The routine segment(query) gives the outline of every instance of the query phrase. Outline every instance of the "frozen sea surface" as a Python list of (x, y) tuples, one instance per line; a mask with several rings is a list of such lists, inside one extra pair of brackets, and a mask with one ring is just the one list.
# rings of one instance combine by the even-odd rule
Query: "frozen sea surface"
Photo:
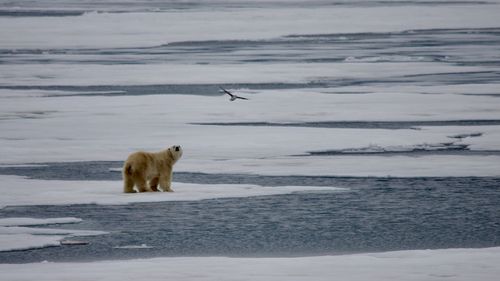
[[(5, 193), (0, 214), (2, 221), (0, 262), (13, 280), (36, 267), (51, 280), (51, 264), (5, 265), (9, 263), (83, 261), (162, 257), (187, 257), (188, 274), (178, 280), (191, 280), (206, 273), (193, 271), (192, 263), (209, 264), (219, 258), (192, 258), (204, 256), (251, 257), (251, 264), (268, 262), (264, 257), (301, 257), (270, 262), (283, 262), (282, 276), (291, 281), (286, 265), (304, 261), (309, 268), (321, 261), (320, 273), (303, 269), (307, 281), (341, 275), (342, 269), (329, 264), (350, 263), (356, 273), (362, 260), (369, 275), (401, 280), (414, 276), (413, 268), (399, 273), (400, 265), (413, 257), (423, 260), (422, 279), (432, 280), (444, 277), (467, 280), (458, 268), (485, 275), (490, 280), (497, 276), (498, 253), (497, 249), (417, 251), (425, 249), (500, 247), (500, 82), (500, 1), (188, 1), (0, 1), (0, 189)], [(164, 200), (169, 194), (141, 194), (128, 199), (121, 194), (120, 167), (128, 154), (138, 150), (157, 151), (174, 144), (181, 144), (186, 152), (174, 169), (175, 196), (183, 201)], [(230, 102), (219, 90), (220, 85), (250, 100)], [(153, 267), (156, 260), (128, 261), (123, 266), (146, 263)], [(390, 270), (374, 268), (390, 259)], [(478, 255), (485, 259), (477, 263), (463, 264)], [(396, 253), (365, 255), (380, 251), (409, 250)], [(340, 258), (302, 257), (346, 254)], [(76, 264), (80, 270), (102, 264)], [(222, 196), (244, 190), (249, 191), (240, 196)], [(454, 251), (464, 257), (458, 264), (453, 255)], [(262, 280), (269, 280), (271, 270), (264, 271)], [(226, 272), (226, 279), (235, 279), (234, 273)], [(8, 241), (27, 242), (15, 247)], [(25, 227), (22, 222), (39, 222)]]

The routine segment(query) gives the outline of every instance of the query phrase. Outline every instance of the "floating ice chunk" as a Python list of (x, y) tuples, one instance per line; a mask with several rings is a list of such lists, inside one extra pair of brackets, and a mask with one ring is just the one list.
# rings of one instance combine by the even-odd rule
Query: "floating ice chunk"
[(66, 239), (59, 242), (61, 243), (59, 244), (64, 245), (72, 246), (83, 245), (88, 245), (89, 243), (88, 241), (76, 240), (68, 240)]
[(40, 225), (57, 224), (61, 224), (78, 223), (82, 221), (82, 219), (71, 217), (67, 217), (65, 218), (50, 218), (46, 219), (30, 218), (4, 218), (0, 219), (0, 226), (31, 226)]
[(113, 247), (116, 249), (150, 249), (154, 247), (150, 246), (146, 245), (148, 244), (143, 244), (139, 245), (131, 245), (119, 246)]
[(2, 230), (0, 227), (0, 251), (14, 251), (41, 248), (56, 246), (60, 246), (60, 242), (65, 236), (47, 235), (18, 234), (1, 234)]
[(61, 245), (61, 242), (68, 237), (83, 236), (91, 236), (108, 234), (107, 232), (101, 231), (81, 230), (59, 229), (21, 227), (27, 225), (32, 226), (39, 225), (56, 224), (77, 223), (83, 221), (78, 218), (68, 217), (70, 218), (54, 218), (46, 219), (24, 218), (8, 218), (0, 219), (0, 251), (14, 251), (48, 247)]

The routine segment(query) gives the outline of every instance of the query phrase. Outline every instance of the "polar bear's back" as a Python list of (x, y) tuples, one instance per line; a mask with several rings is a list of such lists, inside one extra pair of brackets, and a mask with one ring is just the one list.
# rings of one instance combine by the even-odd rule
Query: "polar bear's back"
[(149, 175), (151, 168), (154, 168), (155, 155), (152, 153), (141, 151), (132, 154), (128, 157), (125, 163), (123, 172), (127, 174), (131, 175), (139, 171), (144, 172)]

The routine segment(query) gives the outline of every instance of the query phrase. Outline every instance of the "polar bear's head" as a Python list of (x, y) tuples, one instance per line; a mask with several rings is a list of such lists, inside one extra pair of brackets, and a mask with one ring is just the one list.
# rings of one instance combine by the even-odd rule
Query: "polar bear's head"
[(171, 154), (174, 161), (176, 161), (180, 159), (182, 157), (183, 151), (180, 145), (175, 145), (169, 148), (168, 149), (168, 150)]

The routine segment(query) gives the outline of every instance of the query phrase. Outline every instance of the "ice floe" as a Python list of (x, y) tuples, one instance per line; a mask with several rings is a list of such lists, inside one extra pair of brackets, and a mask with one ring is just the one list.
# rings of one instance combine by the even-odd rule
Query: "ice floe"
[(68, 237), (104, 235), (108, 233), (103, 231), (81, 230), (61, 229), (33, 227), (22, 227), (25, 226), (38, 226), (52, 224), (64, 224), (81, 222), (82, 220), (78, 218), (68, 217), (70, 218), (50, 218), (46, 219), (28, 218), (0, 218), (0, 251), (13, 251), (24, 250), (54, 246), (60, 246), (62, 240)]
[(150, 246), (146, 245), (148, 244), (142, 244), (140, 245), (131, 245), (117, 246), (113, 248), (118, 249), (132, 249), (130, 250), (139, 249), (150, 249), (154, 247)]
[[(369, 95), (336, 95), (320, 93), (320, 89), (286, 90), (286, 99), (280, 90), (259, 91), (251, 95), (251, 101), (244, 103), (230, 103), (222, 96), (158, 95), (147, 96), (97, 97), (52, 97), (40, 98), (24, 97), (4, 99), (0, 105), (0, 118), (7, 117), (0, 124), (0, 150), (3, 164), (17, 164), (50, 162), (124, 160), (129, 153), (137, 150), (158, 151), (175, 143), (184, 146), (185, 156), (177, 165), (176, 171), (213, 173), (223, 173), (307, 175), (408, 176), (416, 176), (498, 176), (498, 159), (493, 155), (483, 158), (464, 155), (428, 156), (421, 158), (404, 156), (397, 158), (295, 158), (289, 156), (306, 154), (312, 151), (362, 151), (372, 148), (382, 151), (410, 151), (414, 149), (433, 152), (449, 143), (473, 151), (500, 151), (500, 125), (471, 126), (474, 120), (499, 120), (496, 98), (468, 96), (452, 94), (431, 95), (396, 93), (376, 93)], [(208, 122), (271, 122), (286, 124), (292, 122), (320, 122), (325, 120), (357, 121), (362, 120), (370, 121), (458, 120), (450, 125), (410, 127), (396, 130), (364, 128), (333, 128), (289, 126), (223, 126), (194, 124)], [(28, 112), (47, 112), (28, 118), (23, 117)], [(473, 120), (464, 126), (456, 126), (464, 119)], [(469, 135), (474, 137), (450, 138)], [(463, 111), (465, 103), (469, 110)]]
[[(122, 181), (67, 181), (45, 180), (32, 180), (14, 176), (0, 176), (1, 183), (0, 191), (6, 195), (0, 198), (0, 207), (26, 205), (52, 205), (75, 204), (122, 204), (142, 202), (186, 201), (210, 199), (274, 195), (287, 194), (298, 192), (309, 192), (328, 191), (335, 192), (349, 190), (344, 188), (304, 186), (291, 186), (269, 187), (246, 184), (207, 184), (173, 183), (172, 187), (175, 192), (154, 192), (127, 194), (123, 193)], [(16, 189), (9, 189), (14, 185)]]
[[(462, 139), (464, 144), (470, 144), (470, 149), (485, 150), (499, 150), (497, 139), (500, 134), (500, 126), (449, 126), (425, 127), (421, 130), (397, 130), (349, 129), (248, 126), (201, 126), (192, 123), (219, 122), (273, 122), (277, 123), (329, 121), (359, 121), (464, 120), (498, 119), (498, 108), (493, 97), (475, 97), (449, 94), (433, 95), (394, 93), (380, 93), (369, 95), (335, 95), (318, 93), (318, 90), (288, 90), (285, 97), (282, 91), (263, 91), (251, 95), (251, 101), (246, 103), (229, 103), (223, 96), (207, 97), (180, 95), (168, 95), (109, 97), (61, 97), (4, 99), (0, 105), (0, 119), (5, 118), (0, 124), (0, 129), (3, 133), (0, 139), (3, 164), (14, 164), (68, 161), (101, 160), (124, 160), (129, 153), (135, 150), (160, 150), (176, 142), (185, 147), (186, 159), (221, 159), (283, 156), (300, 154), (313, 150), (327, 150), (363, 147), (374, 145), (383, 147), (416, 145), (424, 143), (444, 143), (450, 141), (449, 136), (482, 132), (480, 137)], [(23, 118), (30, 112), (40, 112), (31, 118)], [(464, 104), (468, 106), (469, 111), (463, 112)], [(130, 127), (134, 127), (134, 133), (130, 134)], [(132, 119), (129, 112), (134, 112)]]
[(242, 258), (220, 257), (179, 257), (73, 263), (54, 263), (48, 262), (24, 264), (0, 264), (0, 270), (5, 280), (41, 280), (62, 281), (75, 279), (82, 280), (120, 280), (144, 280), (149, 281), (171, 279), (180, 281), (195, 280), (264, 280), (268, 281), (313, 280), (332, 280), (332, 278), (349, 281), (362, 280), (398, 280), (402, 281), (425, 280), (454, 280), (459, 281), (478, 280), (491, 281), (498, 280), (500, 256), (500, 248), (471, 249), (416, 250), (331, 256), (276, 258)]
[(366, 155), (341, 155), (336, 157), (326, 156), (278, 157), (262, 159), (234, 159), (223, 161), (207, 160), (193, 161), (187, 160), (185, 166), (181, 166), (178, 171), (191, 172), (218, 173), (222, 170), (226, 173), (279, 176), (287, 176), (300, 175), (304, 176), (371, 177), (491, 177), (500, 176), (499, 166), (500, 156), (494, 155), (425, 155), (416, 157), (409, 155), (396, 155), (391, 157)]
[(41, 225), (56, 224), (60, 224), (77, 223), (82, 221), (82, 219), (72, 217), (68, 217), (66, 218), (50, 218), (46, 219), (32, 218), (1, 218), (0, 221), (0, 226), (30, 226)]

